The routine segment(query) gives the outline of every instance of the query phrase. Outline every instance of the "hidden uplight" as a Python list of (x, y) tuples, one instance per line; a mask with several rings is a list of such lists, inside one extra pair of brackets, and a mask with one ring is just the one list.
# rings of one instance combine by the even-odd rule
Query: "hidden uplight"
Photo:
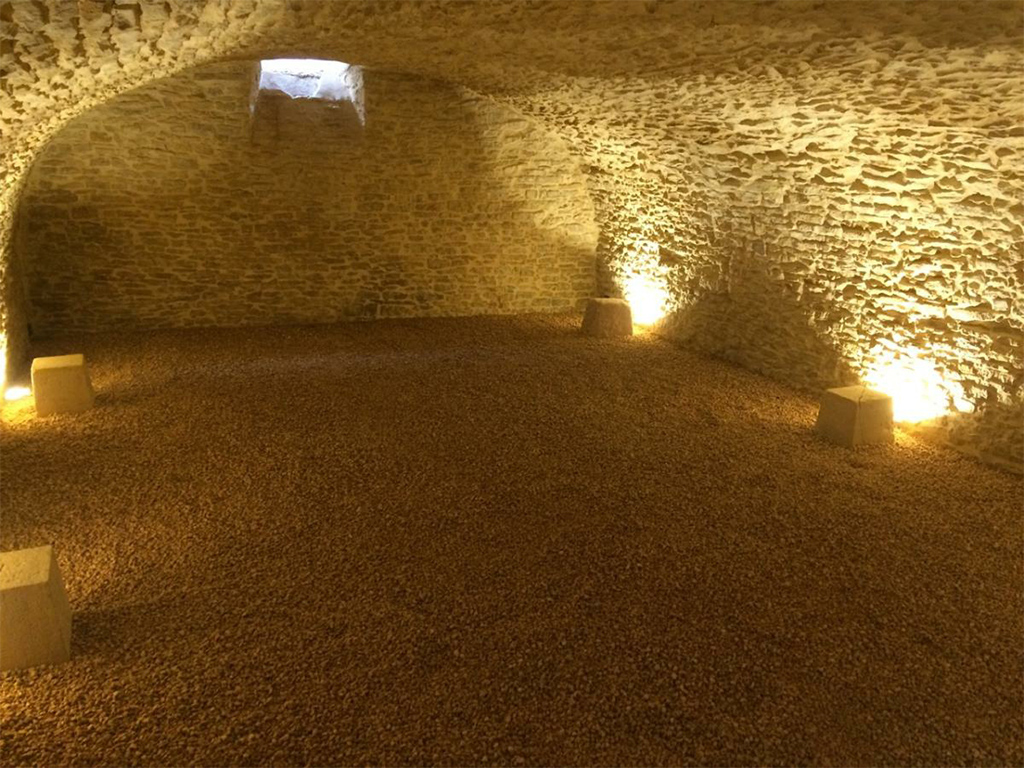
[(4, 394), (4, 400), (9, 401), (14, 401), (22, 399), (30, 395), (31, 391), (29, 387), (21, 386), (13, 386), (8, 388), (7, 388)]
[(872, 388), (887, 394), (893, 398), (894, 420), (898, 422), (919, 422), (940, 417), (952, 411), (967, 410), (970, 406), (964, 398), (960, 386), (945, 381), (933, 362), (925, 357), (921, 350), (914, 347), (908, 347), (897, 351), (883, 349), (873, 353), (873, 361), (863, 377), (863, 381)]
[(626, 299), (630, 306), (634, 323), (640, 325), (650, 325), (660, 320), (666, 313), (668, 301), (668, 291), (661, 282), (642, 275), (635, 275), (626, 280), (623, 291)]

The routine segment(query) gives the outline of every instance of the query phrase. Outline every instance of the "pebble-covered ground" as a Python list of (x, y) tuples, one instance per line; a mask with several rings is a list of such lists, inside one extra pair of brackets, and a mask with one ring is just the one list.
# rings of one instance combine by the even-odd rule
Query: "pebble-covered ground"
[(73, 661), (63, 666), (4, 674), (0, 682), (0, 757), (4, 765), (361, 764), (530, 765), (780, 764), (855, 765), (1020, 765), (1024, 760), (1024, 634), (1022, 481), (899, 432), (895, 446), (849, 452), (814, 437), (815, 402), (756, 375), (649, 337), (602, 342), (579, 335), (576, 317), (523, 317), (379, 322), (328, 327), (156, 333), (67, 340), (38, 345), (37, 354), (86, 351), (100, 397), (94, 410), (79, 417), (32, 418), (30, 399), (5, 405), (2, 441), (2, 549), (55, 543), (74, 614)]

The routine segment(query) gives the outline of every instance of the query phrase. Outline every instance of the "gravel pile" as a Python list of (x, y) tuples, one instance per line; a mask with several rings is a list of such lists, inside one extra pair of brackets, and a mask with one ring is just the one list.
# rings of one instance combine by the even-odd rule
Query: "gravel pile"
[(812, 434), (816, 403), (782, 386), (651, 337), (599, 342), (577, 333), (578, 317), (524, 317), (378, 322), (327, 327), (160, 333), (70, 339), (38, 345), (37, 355), (83, 350), (91, 361), (99, 404), (83, 417), (30, 418), (30, 400), (4, 406), (0, 544), (4, 550), (55, 542), (74, 615), (73, 661), (63, 666), (5, 674), (0, 681), (0, 760), (6, 765), (444, 764), (457, 765), (1013, 764), (1024, 763), (1024, 633), (1022, 481), (900, 433), (894, 446), (852, 452), (823, 443)]

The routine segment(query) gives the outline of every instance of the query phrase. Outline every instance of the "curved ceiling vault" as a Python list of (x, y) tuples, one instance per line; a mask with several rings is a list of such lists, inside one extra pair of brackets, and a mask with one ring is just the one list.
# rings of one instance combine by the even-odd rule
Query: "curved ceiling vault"
[(24, 356), (23, 288), (11, 256), (10, 233), (15, 202), (27, 168), (49, 137), (73, 116), (125, 90), (191, 66), (220, 59), (301, 56), (328, 58), (450, 81), (516, 108), (560, 134), (586, 170), (599, 221), (603, 286), (665, 315), (665, 331), (800, 387), (884, 375), (894, 365), (919, 366), (938, 382), (929, 395), (954, 408), (983, 410), (998, 422), (977, 450), (995, 456), (1019, 455), (1021, 392), (1021, 318), (1013, 309), (1021, 290), (1023, 138), (1019, 115), (1024, 58), (1018, 3), (745, 1), (703, 2), (658, 0), (611, 2), (550, 1), (329, 3), (312, 0), (230, 0), (117, 3), (17, 0), (0, 4), (8, 65), (0, 98), (0, 129), (5, 150), (0, 176), (3, 324), (10, 361)]

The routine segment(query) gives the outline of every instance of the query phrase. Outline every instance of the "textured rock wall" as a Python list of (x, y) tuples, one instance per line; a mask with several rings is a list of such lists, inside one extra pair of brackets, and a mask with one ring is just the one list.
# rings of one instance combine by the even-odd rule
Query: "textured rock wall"
[(586, 155), (600, 218), (604, 291), (624, 293), (634, 304), (657, 303), (666, 314), (659, 331), (809, 391), (859, 380), (874, 382), (904, 400), (926, 398), (952, 411), (928, 429), (987, 461), (1019, 470), (1024, 447), (1022, 296), (1024, 292), (1024, 124), (1024, 79), (1019, 30), (1012, 36), (967, 40), (992, 20), (979, 17), (935, 20), (948, 33), (960, 22), (969, 31), (956, 47), (930, 48), (910, 34), (813, 40), (775, 52), (754, 46), (758, 61), (739, 55), (733, 67), (709, 71), (686, 82), (650, 78), (561, 79), (548, 94), (562, 103), (584, 104), (592, 93), (617, 106), (615, 112), (590, 109), (586, 123), (535, 106), (532, 96), (514, 98), (518, 107), (568, 131), (571, 143)]
[[(876, 375), (884, 360), (915, 349), (916, 361), (965, 412), (942, 427), (956, 444), (995, 463), (1022, 465), (1021, 285), (1024, 52), (1020, 2), (864, 1), (701, 2), (552, 0), (548, 1), (338, 3), (297, 0), (233, 0), (103, 3), (28, 0), (0, 5), (10, 63), (0, 96), (0, 129), (7, 153), (0, 168), (0, 206), (9, 205), (24, 170), (61, 123), (120, 91), (193, 64), (225, 57), (299, 54), (331, 58), (455, 82), (516, 109), (560, 134), (585, 167), (600, 226), (599, 249), (604, 289), (668, 309), (662, 331), (796, 385), (809, 388)], [(0, 319), (9, 333), (18, 334), (18, 298), (5, 281)]]
[(29, 342), (27, 330), (28, 306), (23, 266), (15, 256), (14, 239), (16, 202), (25, 177), (7, 179), (8, 186), (0, 189), (0, 370), (0, 382), (6, 378), (7, 369), (16, 367), (27, 358), (29, 351)]
[(348, 104), (263, 95), (249, 112), (255, 63), (233, 62), (202, 67), (156, 82), (105, 103), (71, 122), (38, 157), (21, 200), (18, 248), (28, 258), (33, 330), (39, 333), (131, 327), (201, 326), (334, 321), (340, 319), (568, 310), (594, 291), (596, 230), (583, 176), (558, 139), (508, 108), (440, 83), (397, 74), (365, 73), (366, 127)]
[(598, 201), (605, 289), (641, 301), (659, 301), (667, 314), (660, 331), (764, 373), (812, 391), (861, 379), (884, 380), (892, 367), (909, 369), (903, 377), (933, 381), (925, 393), (911, 385), (905, 397), (930, 396), (960, 411), (940, 425), (954, 444), (991, 462), (1019, 468), (1024, 445), (1021, 393), (1024, 351), (1020, 297), (1024, 294), (1024, 133), (1020, 108), (1024, 79), (1020, 58), (998, 50), (922, 52), (886, 58), (878, 50), (849, 66), (849, 75), (817, 83), (821, 58), (775, 62), (781, 70), (731, 83), (725, 74), (679, 91), (672, 111), (650, 98), (663, 84), (619, 81), (620, 123), (650, 126), (644, 140), (618, 139), (627, 149), (612, 155), (586, 134), (577, 138), (593, 157), (608, 157), (591, 168)]

